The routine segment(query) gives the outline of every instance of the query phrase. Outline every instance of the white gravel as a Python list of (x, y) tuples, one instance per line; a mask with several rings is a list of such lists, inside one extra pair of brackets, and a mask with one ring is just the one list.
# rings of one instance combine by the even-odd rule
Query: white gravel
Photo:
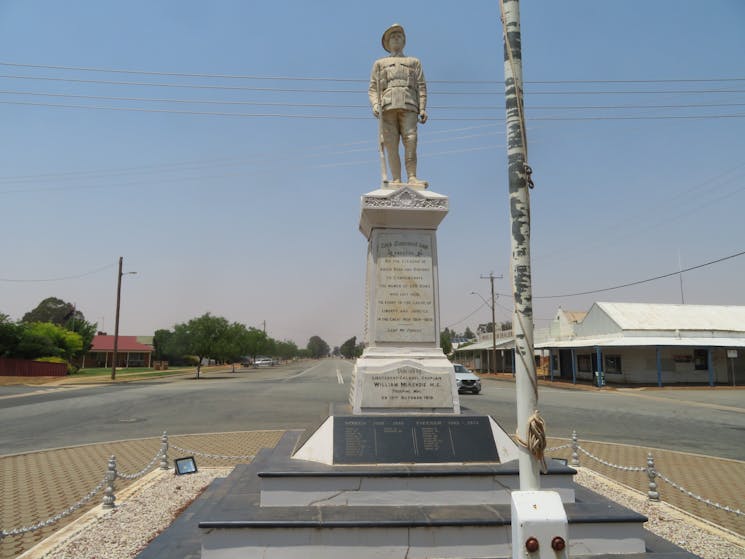
[[(147, 546), (148, 542), (169, 526), (179, 513), (203, 491), (215, 477), (222, 477), (231, 472), (229, 468), (203, 470), (193, 475), (183, 476), (163, 475), (144, 487), (132, 497), (74, 534), (50, 551), (38, 557), (45, 559), (131, 559)], [(691, 517), (664, 503), (651, 503), (642, 495), (583, 468), (579, 467), (576, 482), (648, 517), (647, 529), (705, 559), (745, 559), (745, 540)]]
[(129, 559), (134, 557), (144, 549), (150, 541), (171, 524), (181, 511), (190, 503), (217, 477), (223, 477), (229, 474), (232, 468), (203, 469), (193, 474), (181, 476), (163, 474), (124, 502), (117, 503), (117, 507), (91, 523), (47, 553), (40, 556), (40, 559)]
[(574, 479), (577, 483), (622, 505), (648, 517), (645, 529), (705, 559), (745, 559), (745, 539), (693, 517), (663, 502), (650, 502), (644, 495), (619, 484), (586, 468), (577, 468), (578, 472)]

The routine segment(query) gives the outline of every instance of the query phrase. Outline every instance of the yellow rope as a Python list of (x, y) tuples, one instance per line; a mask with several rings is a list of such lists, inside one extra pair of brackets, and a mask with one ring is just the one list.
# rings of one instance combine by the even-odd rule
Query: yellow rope
[(523, 441), (520, 436), (516, 432), (515, 437), (518, 444), (529, 451), (532, 456), (536, 458), (540, 464), (542, 473), (547, 473), (547, 465), (544, 454), (547, 445), (545, 421), (541, 418), (538, 410), (535, 410), (528, 420), (528, 442)]

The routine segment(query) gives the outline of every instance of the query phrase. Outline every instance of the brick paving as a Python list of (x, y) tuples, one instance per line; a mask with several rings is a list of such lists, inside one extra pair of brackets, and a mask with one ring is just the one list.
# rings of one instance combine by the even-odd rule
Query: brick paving
[[(745, 512), (745, 462), (644, 447), (578, 440), (580, 447), (605, 461), (616, 465), (647, 468), (647, 454), (651, 452), (654, 458), (655, 470), (689, 491), (715, 503)], [(715, 508), (690, 497), (659, 478), (657, 484), (660, 499), (698, 517), (745, 537), (745, 517)], [(607, 466), (580, 452), (579, 457), (580, 466), (589, 468), (646, 495), (649, 487), (649, 478), (646, 472), (629, 472)], [(547, 453), (552, 457), (567, 459), (571, 465), (571, 448)], [(549, 439), (549, 448), (563, 445), (570, 441), (564, 439)]]
[[(137, 473), (160, 451), (160, 436), (146, 439), (89, 445), (0, 457), (0, 528), (7, 531), (43, 521), (61, 512), (80, 500), (105, 478), (109, 456), (116, 455), (117, 470), (129, 474)], [(261, 448), (275, 446), (281, 436), (282, 431), (254, 431), (246, 432), (176, 436), (169, 436), (169, 442), (182, 448), (215, 455), (239, 456), (255, 455)], [(12, 559), (102, 502), (103, 496), (102, 490), (79, 510), (51, 526), (18, 536), (10, 536), (0, 541), (0, 559)], [(202, 467), (231, 465), (249, 460), (223, 460), (197, 456), (197, 464)], [(133, 482), (118, 477), (115, 486), (118, 492)], [(169, 458), (179, 457), (185, 454), (171, 448)]]

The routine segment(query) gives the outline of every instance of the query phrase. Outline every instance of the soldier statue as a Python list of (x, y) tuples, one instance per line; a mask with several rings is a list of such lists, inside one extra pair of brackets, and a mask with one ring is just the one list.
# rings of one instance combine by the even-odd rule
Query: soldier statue
[(387, 182), (385, 158), (384, 152), (388, 154), (388, 163), (390, 167), (392, 183), (401, 183), (401, 162), (399, 154), (399, 138), (404, 145), (404, 158), (408, 185), (427, 188), (427, 182), (417, 178), (417, 122), (424, 124), (427, 120), (426, 105), (427, 97), (426, 84), (421, 64), (417, 58), (404, 55), (405, 35), (403, 27), (396, 23), (385, 31), (382, 37), (382, 46), (390, 55), (376, 60), (372, 69), (369, 87), (369, 98), (373, 113), (379, 121), (379, 143), (383, 183)]

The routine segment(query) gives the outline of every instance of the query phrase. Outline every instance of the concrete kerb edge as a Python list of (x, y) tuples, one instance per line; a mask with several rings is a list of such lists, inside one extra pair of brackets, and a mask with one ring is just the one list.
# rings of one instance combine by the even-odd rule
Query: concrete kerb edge
[(579, 466), (571, 466), (574, 468), (594, 477), (599, 478), (604, 484), (609, 486), (619, 492), (636, 497), (644, 501), (651, 506), (670, 509), (682, 516), (692, 524), (737, 546), (742, 547), (745, 551), (745, 537), (719, 525), (693, 514), (666, 501), (649, 501), (645, 493), (630, 487), (598, 472), (587, 467)]

